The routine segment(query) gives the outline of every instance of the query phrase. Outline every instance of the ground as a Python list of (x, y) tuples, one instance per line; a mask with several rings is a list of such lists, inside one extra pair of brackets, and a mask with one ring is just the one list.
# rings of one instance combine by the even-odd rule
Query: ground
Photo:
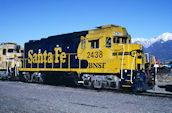
[(0, 81), (0, 113), (48, 113), (103, 113), (126, 112), (138, 112), (136, 113), (145, 112), (172, 112), (172, 98), (160, 97), (144, 96), (132, 94), (125, 94), (114, 91), (103, 90), (99, 91), (90, 89), (78, 88), (74, 88), (62, 86), (57, 86), (38, 84), (18, 82), (2, 81)]

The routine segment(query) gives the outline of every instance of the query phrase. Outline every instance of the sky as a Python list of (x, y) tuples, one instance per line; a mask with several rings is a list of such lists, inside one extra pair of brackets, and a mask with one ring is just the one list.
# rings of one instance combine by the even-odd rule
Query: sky
[(94, 29), (97, 27), (110, 24), (119, 25), (126, 28), (129, 34), (131, 34), (132, 38), (153, 38), (158, 36), (165, 32), (172, 33), (172, 0), (0, 0), (0, 43), (5, 42), (14, 42), (19, 44), (23, 46), (25, 42), (27, 42), (30, 40), (38, 40), (42, 38), (46, 38), (49, 36), (86, 30)]

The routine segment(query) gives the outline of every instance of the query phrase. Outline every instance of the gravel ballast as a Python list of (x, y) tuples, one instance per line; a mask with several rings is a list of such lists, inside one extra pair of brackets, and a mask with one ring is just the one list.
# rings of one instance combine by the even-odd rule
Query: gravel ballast
[(37, 84), (19, 82), (1, 81), (0, 82), (0, 113), (8, 113), (6, 112), (15, 113), (70, 113), (103, 113), (126, 112), (134, 112), (138, 113), (143, 112), (172, 112), (172, 98), (158, 97), (145, 96), (130, 94), (125, 94), (113, 91), (104, 90), (100, 91), (89, 89), (78, 88), (74, 88), (62, 86), (57, 86)]

